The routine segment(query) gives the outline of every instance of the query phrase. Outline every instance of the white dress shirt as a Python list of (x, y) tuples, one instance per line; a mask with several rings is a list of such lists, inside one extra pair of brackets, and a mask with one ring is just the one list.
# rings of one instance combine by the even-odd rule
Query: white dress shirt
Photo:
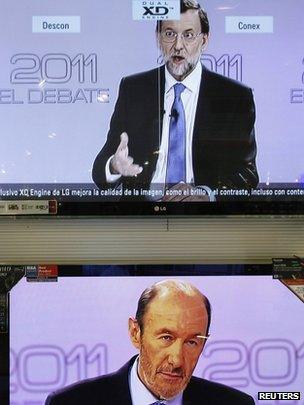
[(195, 68), (182, 82), (178, 82), (169, 72), (166, 66), (165, 69), (165, 82), (164, 105), (164, 113), (162, 131), (161, 143), (155, 172), (152, 179), (152, 183), (165, 184), (166, 175), (168, 152), (170, 117), (172, 107), (174, 100), (174, 85), (177, 83), (181, 83), (186, 87), (181, 96), (185, 112), (186, 122), (186, 183), (193, 183), (194, 178), (193, 174), (192, 153), (192, 144), (194, 124), (198, 98), (201, 81), (202, 71), (202, 64), (198, 62)]
[[(161, 142), (155, 171), (151, 183), (165, 184), (166, 175), (168, 152), (169, 131), (170, 123), (170, 116), (172, 107), (174, 100), (174, 85), (177, 83), (181, 83), (186, 87), (181, 96), (185, 112), (186, 122), (186, 183), (192, 183), (194, 179), (193, 173), (192, 154), (192, 144), (194, 124), (202, 72), (202, 68), (201, 63), (197, 63), (195, 68), (182, 82), (178, 82), (169, 72), (166, 66), (165, 69), (165, 82), (164, 105), (164, 111), (162, 131)], [(112, 183), (118, 180), (122, 175), (115, 175), (110, 173), (110, 161), (113, 156), (108, 159), (105, 170), (107, 182)]]
[[(141, 381), (138, 375), (137, 369), (138, 365), (138, 357), (134, 363), (130, 371), (129, 378), (129, 386), (131, 394), (132, 401), (132, 405), (149, 405), (159, 400), (159, 399), (154, 396), (146, 387)], [(172, 399), (168, 400), (162, 400), (162, 402), (167, 405), (182, 405), (182, 397), (183, 393), (181, 393)]]

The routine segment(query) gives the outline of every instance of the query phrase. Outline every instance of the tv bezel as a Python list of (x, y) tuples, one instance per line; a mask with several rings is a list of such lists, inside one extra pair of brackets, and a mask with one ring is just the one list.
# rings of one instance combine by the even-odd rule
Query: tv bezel
[(132, 216), (136, 217), (141, 216), (217, 216), (237, 215), (239, 216), (272, 215), (287, 216), (304, 215), (304, 201), (279, 202), (277, 201), (260, 201), (256, 202), (250, 201), (234, 202), (236, 201), (214, 202), (141, 202), (137, 201), (131, 202), (88, 202), (80, 201), (70, 202), (60, 201), (58, 203), (57, 216)]
[[(4, 333), (0, 333), (0, 356), (1, 360), (0, 365), (0, 403), (4, 405), (9, 405), (10, 397), (10, 292), (7, 292), (7, 298), (8, 330)], [(237, 274), (225, 272), (221, 275), (215, 271), (214, 274), (210, 273), (204, 275), (193, 272), (187, 272), (187, 276), (202, 277), (206, 276), (219, 277), (235, 276), (239, 277), (246, 276), (272, 276), (272, 265), (268, 264), (261, 264), (257, 265), (253, 264), (251, 265), (247, 264), (242, 266), (244, 267), (242, 274)], [(93, 277), (90, 275), (83, 274), (82, 269), (83, 266), (65, 265), (58, 265), (58, 278), (65, 277)], [(174, 274), (169, 274), (165, 270), (163, 274), (158, 273), (155, 275), (152, 271), (151, 276), (160, 277), (172, 276)], [(101, 275), (97, 277), (108, 277), (105, 275)], [(139, 277), (141, 276), (133, 275), (131, 277)], [(117, 275), (117, 277), (122, 277), (124, 276)], [(210, 265), (211, 269), (212, 265)]]

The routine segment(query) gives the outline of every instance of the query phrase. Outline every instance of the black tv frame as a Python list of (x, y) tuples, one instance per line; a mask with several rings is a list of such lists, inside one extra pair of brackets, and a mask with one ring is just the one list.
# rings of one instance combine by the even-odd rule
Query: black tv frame
[[(10, 331), (9, 327), (10, 323), (9, 313), (10, 301), (10, 292), (7, 292), (8, 330), (6, 333), (0, 333), (0, 405), (9, 405), (10, 395)], [(210, 267), (211, 271), (207, 273), (185, 270), (185, 276), (196, 276), (200, 277), (209, 276), (225, 277), (230, 276), (268, 276), (272, 275), (272, 264), (261, 264), (257, 265), (253, 264), (251, 265), (239, 265), (243, 267), (243, 271), (241, 270), (236, 273), (232, 271), (232, 272), (219, 273), (214, 266), (214, 271), (212, 271), (212, 264)], [(58, 277), (92, 277), (89, 275), (83, 274), (82, 266), (64, 265), (58, 265)], [(157, 276), (161, 277), (170, 276), (174, 276), (174, 274), (167, 271), (160, 272), (158, 268), (157, 273), (150, 269), (149, 276), (153, 277)], [(136, 277), (141, 276), (135, 272), (131, 277)], [(143, 265), (151, 268), (152, 265)], [(186, 267), (188, 265), (179, 265), (182, 267)], [(142, 275), (146, 277), (147, 273)], [(117, 277), (122, 277), (121, 275), (117, 275)], [(99, 277), (107, 277), (102, 275)], [(113, 277), (112, 273), (110, 276)]]
[(250, 215), (277, 215), (281, 216), (300, 215), (304, 215), (304, 201), (280, 202), (276, 201), (272, 202), (266, 201), (252, 202), (254, 201), (238, 202), (187, 202), (113, 202), (89, 202), (80, 201), (76, 202), (58, 202), (57, 215), (68, 216), (159, 216), (203, 216)]

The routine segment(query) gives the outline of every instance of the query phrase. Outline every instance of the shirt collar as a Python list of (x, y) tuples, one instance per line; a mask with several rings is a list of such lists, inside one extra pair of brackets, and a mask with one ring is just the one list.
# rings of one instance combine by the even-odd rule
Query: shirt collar
[(167, 93), (176, 83), (180, 83), (184, 84), (186, 88), (190, 90), (192, 92), (196, 92), (199, 88), (202, 75), (202, 66), (200, 62), (199, 61), (194, 69), (184, 80), (180, 82), (175, 79), (169, 72), (167, 68), (167, 66), (165, 66), (165, 93)]
[[(139, 357), (137, 357), (130, 371), (129, 378), (129, 385), (131, 393), (132, 401), (132, 405), (149, 405), (158, 400), (146, 387), (141, 381), (138, 375), (137, 369), (138, 365), (138, 361)], [(182, 405), (182, 397), (183, 393), (177, 394), (177, 396), (170, 400), (164, 401), (163, 402), (168, 405)]]

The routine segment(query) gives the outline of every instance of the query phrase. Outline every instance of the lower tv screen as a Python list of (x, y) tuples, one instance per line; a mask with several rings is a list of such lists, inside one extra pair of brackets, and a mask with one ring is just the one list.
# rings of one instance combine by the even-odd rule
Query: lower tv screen
[[(304, 187), (303, 151), (304, 140), (302, 135), (304, 88), (302, 1), (294, 1), (292, 5), (282, 0), (238, 0), (191, 1), (95, 0), (66, 2), (2, 0), (0, 20), (1, 68), (0, 75), (0, 123), (1, 139), (0, 162), (0, 200), (56, 200), (58, 214), (98, 214), (259, 213), (299, 213), (303, 211)], [(15, 214), (19, 205), (10, 204), (7, 210)]]
[[(179, 395), (190, 396), (189, 404), (201, 403), (195, 395), (202, 390), (210, 405), (220, 403), (253, 404), (251, 397), (260, 405), (303, 404), (304, 353), (303, 303), (282, 284), (268, 276), (198, 276), (164, 281), (164, 277), (83, 277), (59, 277), (58, 283), (30, 283), (23, 279), (11, 290), (10, 298), (10, 405), (41, 404), (55, 391), (49, 404), (53, 404), (54, 398), (67, 404), (89, 403), (118, 404), (124, 405), (132, 402), (122, 399), (129, 395), (136, 396), (136, 383), (144, 381), (139, 389), (150, 387), (143, 395), (151, 395), (156, 392), (162, 397)], [(140, 379), (134, 382), (138, 373), (124, 370), (125, 381), (121, 386), (115, 385), (115, 377), (99, 378), (96, 383), (87, 382), (59, 393), (62, 388), (79, 381), (116, 372), (140, 352), (138, 370)], [(139, 335), (135, 319), (138, 299), (143, 291), (155, 283), (159, 283), (157, 293), (147, 304), (142, 320), (143, 333)], [(205, 304), (188, 285), (189, 282), (208, 298), (211, 304), (211, 324), (208, 332), (201, 322), (206, 322), (208, 316), (199, 311), (205, 310)], [(174, 305), (168, 301), (162, 306), (161, 300), (168, 299), (175, 287), (178, 298)], [(99, 392), (103, 402), (94, 398), (94, 392)], [(131, 326), (131, 339), (128, 332), (128, 318)], [(287, 403), (282, 393), (289, 394)], [(79, 402), (85, 394), (87, 402)], [(225, 402), (216, 402), (215, 395)], [(233, 391), (232, 386), (243, 393)], [(194, 381), (192, 374), (200, 379)]]

